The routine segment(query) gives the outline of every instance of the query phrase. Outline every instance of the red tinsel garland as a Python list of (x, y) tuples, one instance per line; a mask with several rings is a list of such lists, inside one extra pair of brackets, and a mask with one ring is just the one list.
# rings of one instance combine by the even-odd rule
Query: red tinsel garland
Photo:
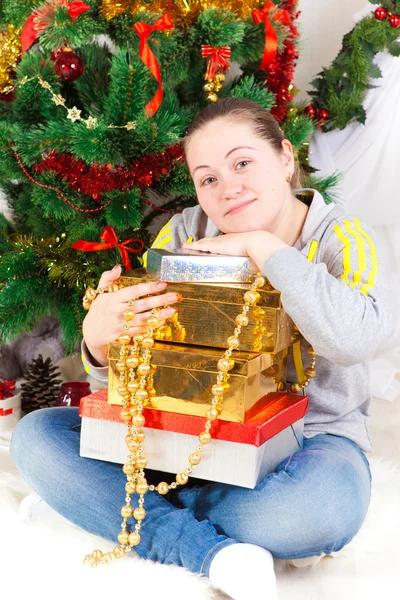
[(299, 36), (298, 30), (294, 22), (300, 15), (300, 11), (295, 11), (297, 0), (288, 0), (279, 5), (280, 9), (289, 11), (291, 18), (291, 22), (287, 26), (289, 30), (289, 34), (284, 42), (284, 49), (277, 54), (273, 63), (265, 69), (266, 79), (266, 85), (276, 96), (274, 105), (271, 112), (276, 119), (280, 122), (284, 120), (289, 109), (289, 103), (293, 98), (288, 89), (293, 80), (296, 63), (299, 55), (294, 42)]
[(38, 175), (48, 171), (55, 173), (62, 179), (66, 180), (72, 188), (83, 194), (91, 196), (95, 200), (99, 202), (103, 194), (116, 190), (126, 190), (136, 186), (142, 190), (149, 187), (163, 175), (168, 173), (175, 161), (180, 160), (183, 155), (180, 145), (174, 145), (157, 156), (151, 154), (143, 158), (135, 160), (129, 168), (107, 165), (108, 166), (89, 165), (70, 154), (59, 154), (54, 151), (41, 162), (32, 167)]

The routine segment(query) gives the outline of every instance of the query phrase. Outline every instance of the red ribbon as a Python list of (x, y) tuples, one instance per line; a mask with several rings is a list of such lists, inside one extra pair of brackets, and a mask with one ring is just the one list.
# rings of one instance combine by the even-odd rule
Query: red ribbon
[(46, 15), (50, 16), (55, 9), (55, 4), (59, 4), (59, 7), (63, 6), (68, 7), (68, 13), (71, 18), (75, 20), (84, 12), (85, 12), (91, 8), (89, 5), (79, 0), (70, 3), (66, 0), (53, 0), (53, 3), (45, 6), (41, 9), (34, 11), (26, 21), (21, 34), (22, 49), (22, 53), (29, 49), (40, 33), (46, 26), (42, 22), (39, 29), (36, 20)]
[(134, 25), (134, 29), (140, 38), (140, 45), (139, 49), (140, 57), (157, 81), (159, 85), (156, 93), (150, 102), (146, 105), (145, 110), (147, 116), (150, 117), (156, 113), (160, 106), (163, 98), (162, 81), (160, 67), (154, 54), (147, 44), (147, 40), (153, 31), (167, 31), (174, 28), (170, 15), (166, 14), (159, 18), (152, 26), (144, 22), (136, 22)]
[[(261, 70), (265, 70), (274, 62), (278, 46), (278, 36), (269, 18), (269, 14), (272, 9), (276, 8), (275, 4), (270, 0), (268, 0), (263, 8), (263, 9), (253, 11), (252, 15), (254, 23), (257, 24), (264, 22), (265, 28), (265, 39), (264, 54), (259, 69)], [(285, 25), (289, 25), (291, 22), (290, 13), (286, 10), (277, 9), (273, 14), (272, 17), (275, 21), (278, 21)]]
[(219, 47), (217, 48), (212, 46), (206, 45), (201, 45), (202, 54), (202, 58), (210, 58), (207, 69), (206, 78), (209, 80), (213, 79), (215, 75), (218, 68), (222, 71), (229, 69), (229, 64), (228, 60), (231, 56), (231, 48), (227, 46)]
[[(131, 265), (128, 253), (130, 252), (134, 253), (138, 253), (142, 251), (144, 247), (144, 242), (139, 239), (130, 239), (123, 242), (119, 243), (114, 229), (110, 226), (106, 226), (100, 236), (100, 238), (104, 242), (88, 242), (83, 240), (79, 240), (71, 245), (72, 248), (81, 251), (89, 252), (94, 251), (100, 251), (118, 247), (126, 270), (131, 270)], [(134, 249), (125, 247), (129, 244), (134, 242), (140, 244), (140, 248)]]
[(13, 396), (15, 391), (16, 381), (14, 380), (6, 380), (2, 378), (1, 377), (0, 384), (0, 400), (4, 400), (5, 399)]

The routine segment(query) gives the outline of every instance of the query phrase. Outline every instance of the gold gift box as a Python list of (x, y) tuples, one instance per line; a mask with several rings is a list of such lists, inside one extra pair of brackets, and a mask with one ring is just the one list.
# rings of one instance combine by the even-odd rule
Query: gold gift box
[[(166, 291), (180, 293), (184, 299), (177, 305), (178, 313), (163, 327), (154, 332), (154, 339), (160, 341), (167, 341), (214, 348), (227, 348), (227, 338), (234, 334), (235, 318), (242, 310), (244, 293), (250, 289), (250, 283), (175, 283), (170, 283)], [(296, 337), (293, 321), (281, 306), (281, 294), (269, 285), (259, 291), (260, 299), (256, 306), (250, 308), (248, 313), (249, 324), (243, 328), (240, 337), (240, 347), (242, 351), (276, 353), (292, 344)], [(117, 282), (124, 287), (155, 280), (143, 269), (137, 269), (120, 278)]]
[[(151, 398), (145, 406), (152, 409), (189, 415), (203, 416), (211, 406), (212, 395), (211, 390), (217, 379), (217, 361), (224, 355), (222, 350), (156, 342), (151, 350), (152, 356), (151, 362), (156, 368), (154, 375), (154, 387), (157, 395)], [(229, 387), (225, 393), (219, 418), (227, 421), (244, 423), (246, 419), (246, 412), (253, 407), (261, 397), (276, 390), (273, 376), (285, 378), (286, 359), (284, 351), (276, 355), (235, 351), (232, 357), (235, 361), (235, 366), (229, 373), (228, 381)], [(119, 373), (116, 368), (116, 364), (119, 359), (121, 344), (112, 342), (108, 348), (109, 373), (108, 386), (108, 403), (113, 404), (122, 404), (122, 399), (117, 390), (120, 385)]]

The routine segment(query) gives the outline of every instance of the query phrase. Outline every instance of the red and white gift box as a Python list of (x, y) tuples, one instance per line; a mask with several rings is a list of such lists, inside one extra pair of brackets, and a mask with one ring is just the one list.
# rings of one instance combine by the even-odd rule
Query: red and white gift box
[[(203, 447), (201, 463), (193, 468), (192, 477), (253, 488), (285, 458), (302, 447), (304, 419), (308, 406), (308, 397), (275, 392), (263, 397), (253, 408), (244, 424), (225, 421), (213, 421), (211, 429), (212, 441)], [(147, 409), (143, 409), (146, 422), (144, 447), (149, 469), (172, 473), (182, 472), (188, 465), (188, 457), (199, 444), (198, 435), (204, 430), (205, 418)], [(107, 390), (102, 390), (82, 399), (79, 412), (82, 419), (80, 453), (83, 457), (124, 464), (128, 455), (125, 439), (127, 432), (125, 423), (120, 419), (121, 407), (107, 404)]]
[(21, 395), (18, 390), (16, 394), (8, 398), (0, 399), (0, 432), (11, 431), (21, 417)]

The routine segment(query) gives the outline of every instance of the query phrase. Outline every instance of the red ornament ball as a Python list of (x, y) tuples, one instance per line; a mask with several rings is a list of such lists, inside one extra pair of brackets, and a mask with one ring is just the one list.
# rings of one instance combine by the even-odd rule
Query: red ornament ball
[(328, 120), (330, 115), (329, 116), (329, 112), (325, 109), (321, 109), (319, 112), (319, 119), (323, 120), (324, 121)]
[(388, 12), (385, 8), (381, 6), (382, 7), (378, 7), (374, 12), (376, 19), (380, 21), (384, 21), (387, 17), (388, 16)]
[(311, 119), (315, 118), (316, 114), (316, 109), (311, 105), (309, 105), (305, 108), (304, 113), (307, 116)]
[(16, 96), (15, 92), (13, 89), (11, 92), (7, 93), (0, 93), (0, 101), (6, 103), (10, 103), (14, 101)]
[(71, 51), (66, 51), (59, 53), (55, 60), (55, 68), (57, 75), (61, 78), (66, 81), (74, 81), (78, 79), (82, 74), (84, 70), (84, 66), (82, 61), (80, 57), (75, 53)]
[(393, 28), (397, 28), (400, 27), (400, 16), (398, 15), (392, 14), (391, 16), (390, 14), (389, 21), (390, 23)]

